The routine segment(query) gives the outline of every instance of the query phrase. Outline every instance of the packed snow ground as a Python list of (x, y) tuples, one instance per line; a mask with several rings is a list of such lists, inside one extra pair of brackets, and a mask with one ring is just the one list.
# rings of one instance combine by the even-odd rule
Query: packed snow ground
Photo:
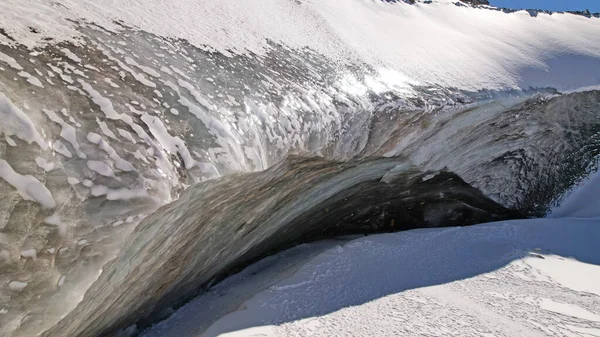
[[(159, 35), (186, 39), (197, 46), (205, 46), (225, 53), (250, 51), (260, 54), (268, 48), (268, 39), (295, 49), (309, 48), (340, 62), (365, 62), (377, 68), (393, 69), (398, 73), (393, 80), (436, 84), (467, 89), (495, 89), (539, 87), (554, 87), (562, 91), (597, 85), (600, 81), (600, 19), (560, 13), (551, 14), (541, 13), (534, 17), (525, 11), (508, 14), (498, 11), (454, 5), (455, 0), (434, 0), (429, 4), (418, 2), (414, 5), (366, 0), (339, 0), (307, 1), (286, 0), (236, 1), (205, 0), (199, 1), (177, 0), (168, 1), (146, 0), (64, 0), (50, 1), (28, 0), (5, 0), (0, 3), (0, 27), (19, 42), (31, 47), (40, 46), (49, 37), (54, 42), (76, 38), (79, 34), (75, 23), (66, 19), (95, 22), (109, 29), (118, 30), (117, 21)], [(0, 43), (12, 43), (8, 38), (0, 34)]]
[(598, 204), (600, 176), (597, 172), (583, 187), (576, 190), (550, 218), (493, 223), (467, 227), (415, 230), (392, 234), (376, 235), (355, 239), (349, 238), (300, 246), (264, 260), (231, 277), (177, 311), (169, 319), (144, 332), (143, 337), (224, 336), (407, 336), (421, 335), (472, 336), (600, 336), (600, 208)]

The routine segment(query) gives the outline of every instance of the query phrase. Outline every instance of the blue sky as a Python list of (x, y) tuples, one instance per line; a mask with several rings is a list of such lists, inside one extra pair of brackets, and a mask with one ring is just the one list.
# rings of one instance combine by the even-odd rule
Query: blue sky
[(587, 8), (592, 12), (600, 12), (600, 0), (489, 0), (491, 5), (499, 7), (502, 7), (518, 9), (543, 9), (556, 11), (577, 10), (583, 10)]

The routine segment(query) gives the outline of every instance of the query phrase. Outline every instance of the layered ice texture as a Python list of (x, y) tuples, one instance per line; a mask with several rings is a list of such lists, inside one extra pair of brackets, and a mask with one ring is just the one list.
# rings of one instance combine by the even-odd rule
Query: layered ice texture
[[(217, 200), (220, 212), (239, 204), (249, 210), (240, 216), (270, 215), (268, 208), (250, 207), (252, 200), (264, 198), (267, 205), (321, 218), (316, 203), (295, 203), (315, 177), (330, 175), (331, 181), (349, 183), (348, 205), (362, 205), (339, 216), (364, 232), (419, 227), (468, 224), (495, 219), (478, 215), (544, 216), (596, 168), (600, 144), (600, 54), (600, 18), (563, 13), (502, 12), (486, 6), (476, 7), (444, 0), (409, 3), (359, 0), (291, 1), (62, 1), (4, 0), (0, 4), (0, 336), (91, 336), (110, 335), (134, 325), (140, 329), (166, 316), (179, 305), (255, 259), (305, 241), (326, 237), (313, 222), (278, 213), (281, 227), (272, 226), (243, 239), (223, 257), (212, 250), (194, 255), (176, 253), (176, 247), (193, 247), (200, 240), (212, 240), (215, 231), (245, 229), (252, 219), (218, 226), (218, 222), (205, 223), (206, 236), (182, 235), (207, 218), (206, 209), (181, 226), (187, 217), (159, 218), (155, 210), (177, 206), (186, 211)], [(440, 175), (460, 179), (485, 205), (474, 206), (472, 199), (450, 199), (452, 190), (421, 189), (417, 196), (425, 202), (401, 221), (379, 202), (390, 183), (407, 184), (438, 182)], [(153, 288), (170, 296), (157, 296), (152, 308), (122, 307), (98, 300), (110, 294), (129, 298)], [(185, 274), (190, 261), (178, 261), (184, 255), (199, 263), (218, 257), (232, 265), (218, 265), (218, 274)], [(157, 255), (160, 263), (179, 266), (145, 282), (135, 282), (135, 275), (149, 275)], [(352, 165), (377, 165), (368, 178), (344, 181)], [(302, 156), (324, 164), (311, 174), (286, 164)], [(313, 184), (315, 196), (347, 196), (333, 193), (334, 184)], [(573, 203), (581, 209), (578, 214), (594, 214), (594, 197)], [(297, 224), (302, 235), (272, 235), (289, 224)], [(265, 183), (257, 191), (243, 186), (246, 180), (251, 186), (257, 170)], [(285, 199), (277, 183), (281, 177), (291, 179)], [(186, 292), (166, 291), (184, 280)], [(573, 217), (573, 213), (553, 211), (554, 218)], [(159, 245), (161, 250), (150, 252), (143, 249), (146, 244)], [(370, 194), (350, 193), (367, 185)], [(358, 219), (376, 222), (358, 226)], [(238, 190), (224, 189), (229, 181)]]

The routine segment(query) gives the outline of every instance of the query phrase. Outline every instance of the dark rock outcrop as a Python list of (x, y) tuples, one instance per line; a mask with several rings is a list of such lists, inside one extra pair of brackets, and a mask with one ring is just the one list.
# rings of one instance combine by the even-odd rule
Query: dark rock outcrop
[(473, 5), (490, 5), (488, 0), (459, 0), (465, 3), (467, 3)]

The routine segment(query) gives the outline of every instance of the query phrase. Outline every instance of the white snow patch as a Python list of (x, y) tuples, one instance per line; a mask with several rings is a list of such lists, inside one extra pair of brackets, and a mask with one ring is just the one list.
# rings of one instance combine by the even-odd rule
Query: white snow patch
[(20, 292), (24, 290), (28, 285), (28, 283), (26, 282), (14, 281), (10, 281), (8, 285), (10, 290), (17, 292)]
[(70, 50), (67, 48), (60, 49), (68, 58), (77, 63), (81, 63), (82, 60)]
[(114, 149), (107, 142), (103, 140), (101, 136), (95, 133), (91, 132), (87, 135), (87, 140), (95, 144), (102, 150), (106, 152), (109, 156), (115, 163), (115, 167), (120, 170), (126, 172), (130, 172), (135, 170), (132, 164), (120, 157)]
[(72, 158), (72, 154), (64, 144), (59, 140), (56, 140), (53, 145), (53, 149), (58, 153), (69, 158)]
[(46, 150), (48, 147), (38, 132), (33, 122), (29, 118), (28, 116), (15, 106), (12, 103), (4, 94), (0, 93), (0, 119), (3, 121), (0, 124), (0, 133), (9, 136), (14, 135), (20, 139), (26, 141), (29, 145), (33, 142), (37, 143), (41, 149)]
[(21, 70), (23, 69), (21, 65), (13, 58), (1, 52), (0, 53), (0, 62), (6, 63), (7, 64), (12, 68), (16, 70)]
[(36, 157), (35, 160), (36, 165), (43, 169), (44, 171), (49, 172), (54, 169), (55, 165), (54, 162), (47, 162), (44, 158), (38, 157)]
[(77, 178), (73, 177), (67, 177), (67, 181), (69, 185), (76, 185), (80, 183), (80, 182)]
[(60, 236), (64, 236), (66, 234), (67, 230), (67, 225), (61, 218), (57, 213), (56, 213), (44, 219), (44, 223), (55, 226), (58, 228), (58, 232)]
[(21, 254), (21, 257), (30, 259), (35, 260), (37, 259), (37, 253), (35, 249), (28, 249), (21, 251), (20, 256)]
[(76, 152), (79, 158), (85, 159), (86, 155), (80, 149), (79, 142), (78, 144), (76, 133), (77, 133), (75, 128), (66, 122), (53, 111), (46, 109), (41, 109), (48, 117), (51, 121), (60, 125), (61, 129), (60, 136), (71, 144), (71, 145)]
[(131, 133), (123, 129), (119, 128), (117, 128), (117, 132), (118, 132), (120, 136), (128, 140), (132, 143), (135, 144), (137, 143)]
[(564, 315), (579, 318), (585, 320), (600, 322), (600, 316), (592, 313), (578, 306), (572, 304), (566, 303), (560, 303), (555, 301), (551, 299), (543, 298), (540, 304), (541, 308), (550, 311)]
[(42, 83), (39, 79), (27, 72), (23, 71), (22, 71), (18, 73), (18, 75), (24, 78), (31, 84), (38, 87), (43, 88), (45, 88), (44, 87)]
[(115, 177), (115, 175), (113, 171), (110, 167), (110, 166), (105, 163), (101, 161), (92, 160), (88, 160), (87, 162), (87, 166), (90, 170), (95, 172), (103, 176), (110, 177)]
[(0, 177), (16, 188), (23, 199), (37, 202), (44, 208), (54, 208), (56, 204), (49, 190), (37, 179), (30, 175), (23, 175), (16, 173), (7, 161), (0, 159)]

